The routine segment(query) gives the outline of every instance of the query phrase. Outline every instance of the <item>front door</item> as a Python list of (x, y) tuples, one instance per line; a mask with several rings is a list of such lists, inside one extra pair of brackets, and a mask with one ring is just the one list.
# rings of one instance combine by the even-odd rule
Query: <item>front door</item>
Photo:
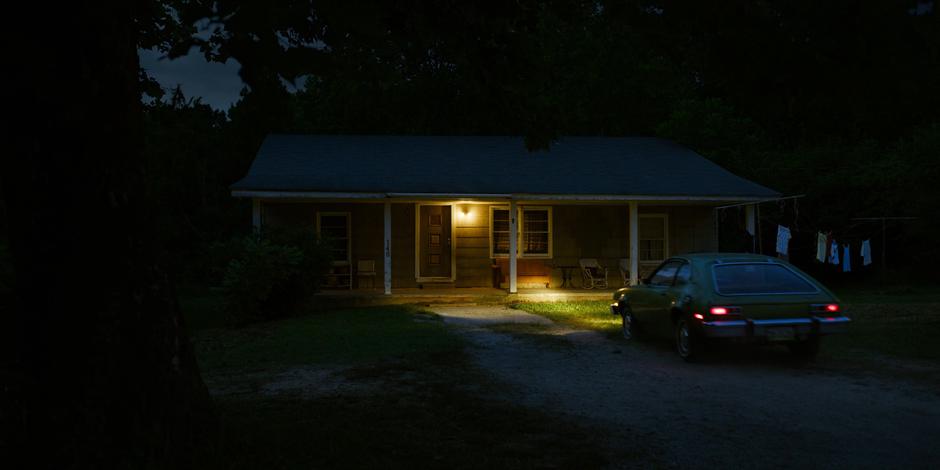
[(421, 205), (419, 213), (420, 241), (419, 248), (420, 270), (420, 277), (432, 277), (451, 278), (451, 207), (446, 205)]

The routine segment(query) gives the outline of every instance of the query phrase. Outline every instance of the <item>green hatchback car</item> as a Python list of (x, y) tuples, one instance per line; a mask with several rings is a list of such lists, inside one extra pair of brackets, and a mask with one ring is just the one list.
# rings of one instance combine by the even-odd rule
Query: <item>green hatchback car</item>
[(622, 317), (623, 336), (629, 340), (643, 335), (672, 337), (675, 341), (677, 353), (687, 362), (700, 358), (710, 340), (724, 340), (786, 344), (793, 353), (805, 359), (812, 359), (818, 352), (822, 335), (845, 332), (850, 319), (843, 314), (838, 298), (817, 281), (785, 261), (765, 255), (721, 253), (681, 255), (667, 259), (639, 285), (620, 289), (614, 293), (614, 301), (610, 307), (611, 313)]

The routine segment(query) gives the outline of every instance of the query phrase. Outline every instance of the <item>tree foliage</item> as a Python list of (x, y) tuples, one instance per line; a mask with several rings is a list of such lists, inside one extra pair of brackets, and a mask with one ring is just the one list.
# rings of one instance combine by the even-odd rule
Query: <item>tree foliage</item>
[[(788, 194), (807, 194), (800, 214), (819, 228), (845, 226), (851, 216), (916, 215), (929, 221), (908, 226), (905, 237), (937, 228), (928, 214), (937, 207), (932, 184), (936, 169), (929, 145), (935, 145), (940, 105), (940, 29), (933, 6), (917, 2), (730, 1), (720, 5), (669, 0), (651, 2), (557, 1), (482, 2), (401, 0), (348, 2), (250, 1), (168, 2), (177, 12), (177, 26), (162, 28), (174, 33), (148, 43), (175, 55), (197, 46), (210, 60), (238, 59), (246, 91), (224, 120), (203, 111), (200, 118), (219, 126), (174, 140), (206, 142), (207, 157), (217, 164), (217, 183), (224, 187), (243, 175), (263, 137), (270, 132), (349, 134), (525, 135), (529, 148), (549, 148), (553, 139), (565, 135), (655, 135), (679, 141), (736, 173)], [(212, 25), (213, 34), (189, 35), (194, 24)], [(289, 93), (282, 84), (285, 79), (305, 84), (299, 92)], [(186, 115), (191, 111), (156, 107), (151, 112)], [(222, 191), (216, 192), (222, 199), (205, 201), (208, 208), (224, 206)], [(179, 204), (180, 211), (191, 210), (193, 200)], [(925, 239), (916, 245), (932, 253)]]

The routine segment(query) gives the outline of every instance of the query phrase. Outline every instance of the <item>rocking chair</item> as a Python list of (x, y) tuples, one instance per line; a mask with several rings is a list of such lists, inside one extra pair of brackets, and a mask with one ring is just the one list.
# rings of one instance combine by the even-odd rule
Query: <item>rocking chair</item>
[(619, 261), (619, 268), (624, 288), (630, 285), (630, 259), (626, 258), (621, 258)]
[(581, 268), (583, 281), (582, 282), (582, 287), (586, 289), (600, 288), (604, 289), (608, 288), (608, 284), (607, 279), (608, 269), (600, 265), (596, 259), (592, 258), (579, 259), (579, 264)]

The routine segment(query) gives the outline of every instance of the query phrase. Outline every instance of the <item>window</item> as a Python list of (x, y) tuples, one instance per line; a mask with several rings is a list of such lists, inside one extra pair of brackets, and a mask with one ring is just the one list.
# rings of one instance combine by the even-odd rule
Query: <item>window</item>
[(350, 261), (351, 244), (350, 225), (350, 214), (345, 212), (317, 212), (317, 231), (324, 241), (330, 245), (331, 257), (332, 261)]
[[(518, 228), (517, 240), (520, 257), (543, 258), (550, 258), (552, 254), (552, 213), (550, 207), (539, 207), (530, 206), (519, 208)], [(501, 207), (491, 207), (490, 241), (491, 257), (505, 257), (509, 256), (510, 231), (509, 208), (505, 206)]]
[(691, 265), (688, 263), (683, 263), (679, 269), (676, 276), (676, 284), (684, 284), (688, 283), (691, 279)]
[(550, 257), (551, 251), (551, 233), (550, 229), (551, 225), (551, 213), (549, 208), (536, 208), (522, 207), (522, 242), (520, 248), (523, 256)]
[(783, 265), (771, 263), (738, 263), (736, 264), (726, 264), (713, 266), (714, 279), (717, 292), (722, 295), (775, 294), (795, 294), (814, 293), (819, 290), (811, 283)]
[(680, 261), (673, 261), (666, 263), (657, 270), (650, 278), (649, 285), (656, 286), (671, 286), (679, 268), (683, 263)]
[(668, 255), (668, 217), (664, 214), (640, 214), (638, 227), (639, 239), (639, 260), (642, 262), (654, 262), (664, 260)]
[(509, 238), (510, 234), (510, 229), (509, 210), (504, 208), (493, 208), (491, 214), (491, 257), (508, 256), (510, 242)]

